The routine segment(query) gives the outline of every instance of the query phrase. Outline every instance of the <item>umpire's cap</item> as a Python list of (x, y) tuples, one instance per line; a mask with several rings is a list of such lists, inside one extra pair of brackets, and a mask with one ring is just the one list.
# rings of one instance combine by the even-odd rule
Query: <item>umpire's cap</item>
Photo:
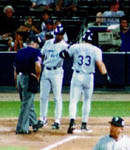
[(123, 119), (120, 117), (113, 117), (111, 121), (109, 123), (112, 125), (119, 127), (124, 127), (125, 123)]
[(85, 33), (82, 38), (82, 40), (88, 42), (86, 41), (91, 42), (93, 41), (94, 34), (91, 32), (92, 31), (88, 29)]
[(28, 37), (26, 42), (28, 43), (26, 44), (29, 44), (33, 42), (40, 44), (41, 42), (41, 41), (40, 37), (33, 35)]
[(54, 29), (54, 34), (56, 35), (60, 34), (58, 35), (64, 35), (65, 31), (63, 27), (64, 26), (57, 26), (55, 30)]

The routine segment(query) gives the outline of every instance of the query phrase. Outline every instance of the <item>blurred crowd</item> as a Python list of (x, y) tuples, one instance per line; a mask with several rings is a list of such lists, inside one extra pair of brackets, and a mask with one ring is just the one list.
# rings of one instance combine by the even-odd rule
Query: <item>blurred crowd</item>
[[(21, 48), (25, 46), (26, 46), (26, 38), (30, 35), (36, 34), (41, 40), (40, 48), (41, 47), (42, 47), (45, 41), (46, 40), (54, 37), (54, 31), (57, 26), (60, 28), (65, 28), (65, 27), (60, 19), (51, 19), (53, 18), (50, 10), (60, 11), (64, 10), (65, 12), (69, 10), (74, 11), (74, 12), (78, 11), (78, 2), (81, 0), (55, 0), (57, 1), (51, 0), (30, 0), (31, 4), (29, 8), (30, 9), (38, 9), (42, 10), (40, 13), (39, 20), (41, 21), (35, 22), (33, 16), (25, 16), (24, 22), (20, 25), (14, 15), (15, 10), (12, 5), (8, 5), (3, 8), (3, 12), (0, 16), (0, 28), (0, 48), (7, 49), (11, 51), (16, 51)], [(118, 39), (120, 39), (120, 42), (118, 42), (120, 49), (120, 51), (130, 51), (130, 41), (129, 16), (126, 15), (124, 11), (120, 10), (120, 2), (116, 0), (114, 0), (109, 3), (110, 5), (109, 10), (101, 11), (96, 14), (95, 13), (96, 19), (95, 21), (90, 23), (88, 21), (88, 25), (86, 28), (93, 26), (105, 26), (118, 25)], [(65, 31), (64, 38), (65, 42), (70, 42), (66, 32)], [(91, 1), (93, 0), (89, 0), (87, 1)]]

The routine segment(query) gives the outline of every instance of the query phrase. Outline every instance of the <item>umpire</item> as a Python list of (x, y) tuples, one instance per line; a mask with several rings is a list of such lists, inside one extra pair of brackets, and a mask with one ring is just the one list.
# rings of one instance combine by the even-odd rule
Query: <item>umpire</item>
[(18, 51), (16, 55), (15, 61), (14, 78), (16, 82), (16, 86), (18, 90), (21, 102), (21, 108), (20, 112), (16, 129), (16, 134), (29, 134), (32, 132), (29, 130), (29, 126), (32, 126), (34, 132), (36, 132), (39, 128), (43, 126), (40, 120), (37, 120), (37, 117), (34, 108), (34, 98), (35, 94), (38, 90), (38, 82), (40, 77), (41, 69), (41, 54), (39, 49), (38, 48), (38, 38), (35, 36), (30, 36), (27, 40), (27, 47), (19, 50)]

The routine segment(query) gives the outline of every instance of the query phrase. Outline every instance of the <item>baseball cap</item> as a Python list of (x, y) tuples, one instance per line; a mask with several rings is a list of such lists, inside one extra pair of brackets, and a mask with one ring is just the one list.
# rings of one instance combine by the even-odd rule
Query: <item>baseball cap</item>
[(123, 119), (120, 117), (113, 117), (111, 121), (109, 123), (115, 126), (120, 127), (124, 127), (125, 123)]
[(35, 42), (36, 43), (40, 44), (41, 42), (41, 41), (40, 37), (38, 37), (34, 35), (33, 36), (29, 36), (27, 39), (27, 43)]
[(82, 40), (87, 41), (88, 41), (92, 42), (93, 40), (93, 32), (92, 34), (91, 30), (88, 29), (85, 33), (82, 38)]

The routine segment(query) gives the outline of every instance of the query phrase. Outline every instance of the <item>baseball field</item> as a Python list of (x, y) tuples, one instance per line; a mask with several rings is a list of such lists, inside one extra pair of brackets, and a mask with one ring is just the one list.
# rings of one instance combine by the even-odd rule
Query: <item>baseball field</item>
[[(0, 93), (0, 150), (92, 150), (92, 149), (96, 142), (100, 137), (109, 133), (109, 125), (108, 121), (110, 121), (113, 116), (120, 116), (124, 118), (125, 122), (124, 134), (130, 136), (130, 92), (121, 92), (115, 91), (117, 92), (95, 92), (92, 99), (91, 112), (88, 124), (88, 127), (94, 131), (91, 133), (80, 132), (81, 114), (82, 100), (79, 101), (78, 106), (78, 111), (77, 115), (76, 126), (77, 132), (72, 135), (67, 135), (67, 130), (69, 123), (69, 115), (68, 111), (69, 99), (69, 94), (64, 92), (63, 97), (63, 115), (61, 123), (61, 126), (59, 130), (51, 130), (51, 126), (54, 120), (53, 116), (54, 112), (54, 108), (53, 95), (51, 94), (49, 103), (48, 118), (48, 125), (42, 128), (38, 132), (27, 135), (16, 135), (15, 132), (16, 125), (20, 107), (19, 97), (17, 92), (9, 93)], [(39, 118), (39, 94), (36, 94), (35, 103), (36, 113)]]

